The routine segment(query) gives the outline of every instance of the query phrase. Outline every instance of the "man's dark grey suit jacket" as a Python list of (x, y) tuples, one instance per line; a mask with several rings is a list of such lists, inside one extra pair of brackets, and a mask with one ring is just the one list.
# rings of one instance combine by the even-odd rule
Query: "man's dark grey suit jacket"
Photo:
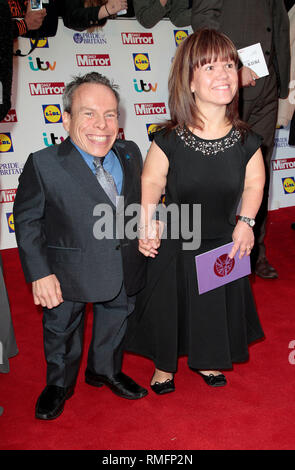
[[(107, 204), (112, 207), (114, 219), (116, 210), (77, 150), (68, 137), (63, 143), (42, 150), (30, 155), (21, 174), (14, 205), (14, 219), (16, 236), (22, 265), (27, 283), (54, 273), (60, 281), (63, 298), (67, 300), (85, 302), (102, 302), (111, 300), (119, 293), (123, 278), (127, 294), (131, 296), (135, 294), (143, 287), (145, 280), (145, 258), (138, 250), (138, 240), (119, 239), (95, 239), (93, 232), (93, 227), (98, 218), (93, 215), (94, 207), (98, 204)], [(117, 140), (113, 148), (120, 161), (123, 171), (123, 184), (121, 194), (124, 198), (125, 206), (134, 203), (140, 204), (141, 195), (140, 180), (142, 165), (141, 154), (135, 142)], [(132, 218), (127, 216), (125, 224)]]

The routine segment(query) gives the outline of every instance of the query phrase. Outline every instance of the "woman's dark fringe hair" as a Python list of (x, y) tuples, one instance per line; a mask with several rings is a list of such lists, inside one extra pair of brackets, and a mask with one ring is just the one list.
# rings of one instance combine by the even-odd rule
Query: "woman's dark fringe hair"
[[(237, 51), (231, 40), (224, 34), (212, 29), (201, 29), (190, 35), (181, 43), (176, 52), (170, 72), (168, 82), (169, 97), (168, 101), (170, 112), (170, 120), (162, 124), (168, 131), (178, 126), (190, 126), (202, 130), (204, 124), (196, 106), (193, 93), (191, 91), (191, 82), (193, 78), (195, 67), (200, 67), (208, 63), (212, 63), (218, 59), (223, 61), (232, 60), (238, 68), (239, 59)], [(231, 124), (240, 132), (243, 139), (250, 128), (247, 123), (243, 122), (239, 117), (238, 103), (239, 99), (238, 90), (233, 100), (226, 106), (226, 116)]]

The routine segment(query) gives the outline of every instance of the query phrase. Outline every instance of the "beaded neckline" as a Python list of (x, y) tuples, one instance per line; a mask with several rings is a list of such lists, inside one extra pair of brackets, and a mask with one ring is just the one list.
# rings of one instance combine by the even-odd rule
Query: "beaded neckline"
[(223, 152), (227, 149), (233, 146), (240, 140), (241, 136), (240, 132), (233, 127), (228, 134), (222, 138), (214, 140), (208, 140), (202, 139), (196, 136), (185, 126), (178, 126), (175, 130), (177, 135), (182, 139), (185, 145), (192, 148), (196, 151), (200, 151), (203, 155), (210, 156), (215, 155), (219, 152)]

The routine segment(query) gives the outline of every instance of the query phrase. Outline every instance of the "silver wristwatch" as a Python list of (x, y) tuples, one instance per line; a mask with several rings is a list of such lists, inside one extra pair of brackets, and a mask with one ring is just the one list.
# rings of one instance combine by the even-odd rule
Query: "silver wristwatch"
[(238, 219), (239, 220), (240, 220), (246, 223), (252, 228), (254, 227), (255, 223), (255, 219), (246, 217), (244, 216), (240, 216), (239, 214)]

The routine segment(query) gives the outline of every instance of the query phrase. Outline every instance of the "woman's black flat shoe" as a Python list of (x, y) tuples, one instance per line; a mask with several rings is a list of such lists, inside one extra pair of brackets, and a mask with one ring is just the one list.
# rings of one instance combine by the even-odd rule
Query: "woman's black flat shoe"
[(198, 371), (196, 371), (203, 379), (208, 385), (213, 387), (224, 386), (227, 384), (226, 377), (222, 374), (215, 375), (213, 374), (208, 375), (208, 376)]
[(168, 379), (164, 382), (155, 382), (152, 386), (151, 384), (151, 388), (155, 393), (160, 395), (168, 393), (175, 391), (175, 389), (174, 378), (170, 379)]

